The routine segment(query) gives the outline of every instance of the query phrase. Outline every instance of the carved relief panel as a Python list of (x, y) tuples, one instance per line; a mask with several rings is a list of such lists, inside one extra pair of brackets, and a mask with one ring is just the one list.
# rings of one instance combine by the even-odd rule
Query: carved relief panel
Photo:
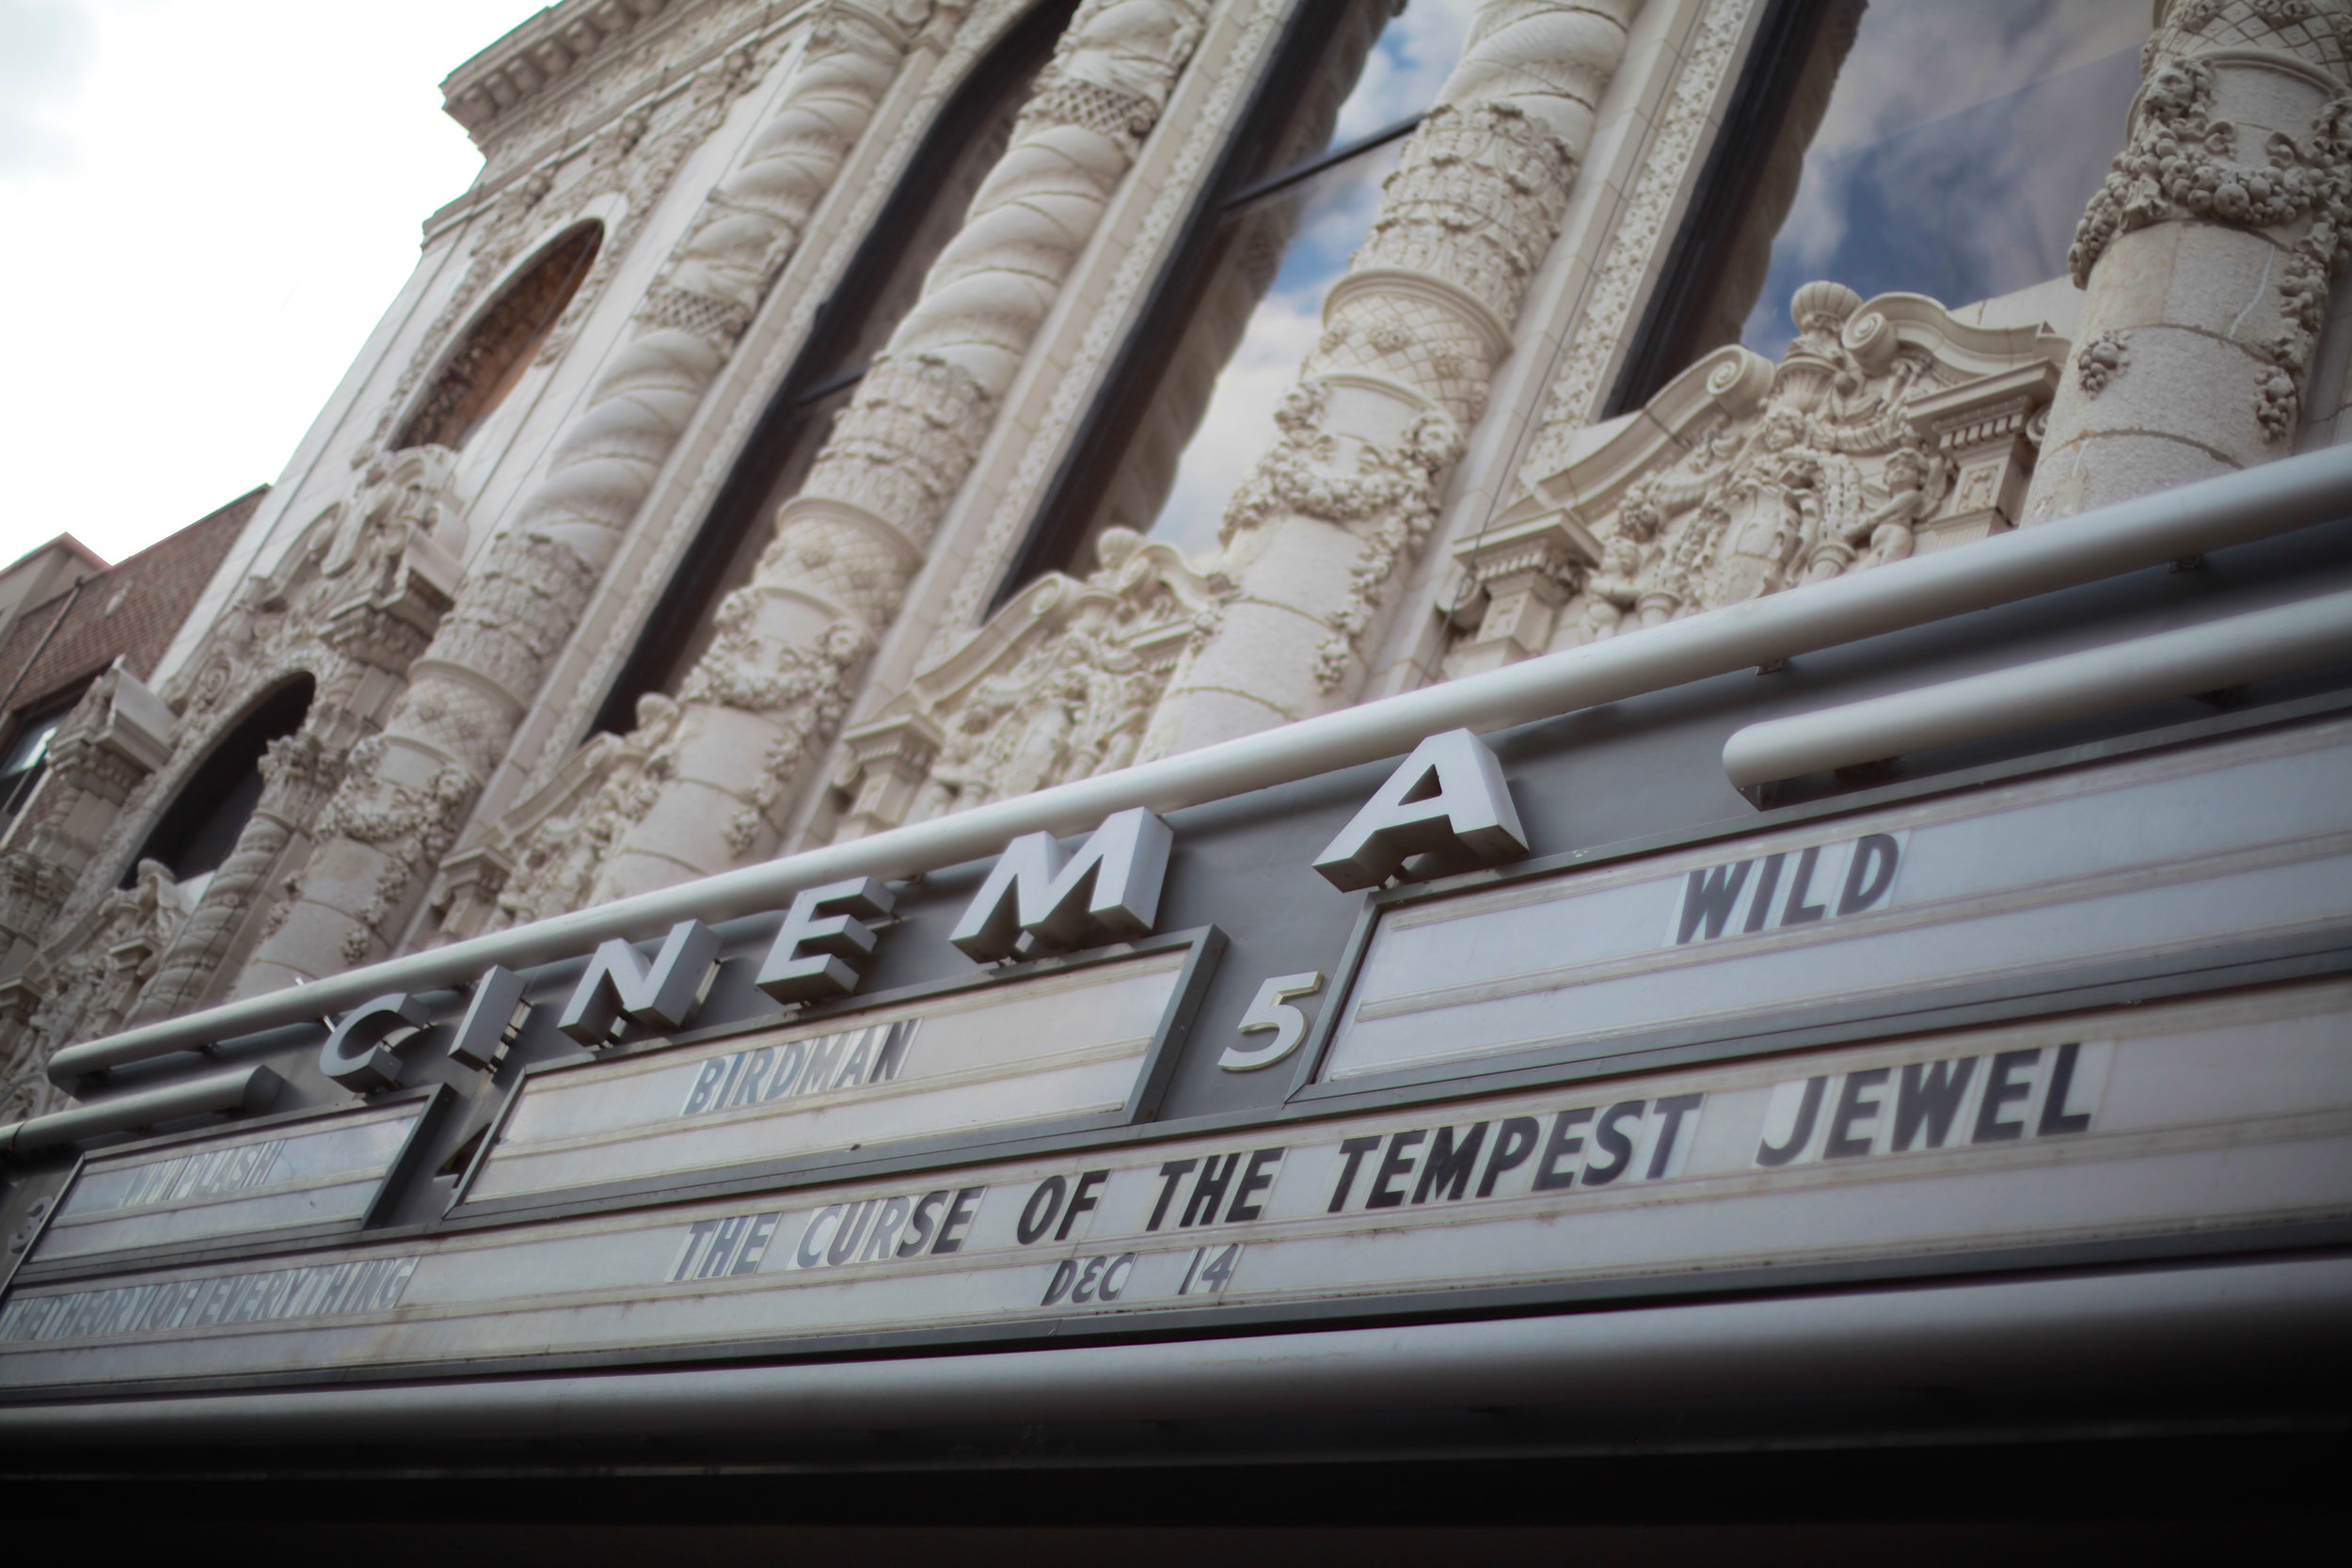
[(1125, 767), (1134, 760), (1142, 734), (1181, 653), (1231, 585), (1190, 565), (1173, 546), (1114, 526), (1095, 545), (1102, 565), (1083, 581), (1050, 573), (1009, 602), (968, 639), (924, 670), (873, 719), (846, 730), (832, 784), (839, 812), (833, 837), (851, 838)]
[(1791, 311), (1802, 330), (1777, 365), (1737, 344), (1714, 351), (1675, 379), (1641, 412), (1582, 433), (1491, 525), (1453, 546), (1465, 578), (1446, 673), (1454, 676), (1979, 538), (2013, 527), (2031, 469), (2040, 425), (2070, 345), (2044, 326), (1970, 326), (1922, 295), (1892, 293), (1866, 303), (1842, 284), (1818, 281), (1798, 291)]

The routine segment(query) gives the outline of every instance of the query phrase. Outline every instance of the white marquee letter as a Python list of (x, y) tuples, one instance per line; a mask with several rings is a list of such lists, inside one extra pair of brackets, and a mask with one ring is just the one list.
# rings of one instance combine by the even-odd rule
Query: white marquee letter
[(780, 1003), (803, 1002), (852, 992), (870, 963), (878, 937), (866, 921), (887, 915), (894, 907), (894, 895), (873, 878), (856, 878), (801, 892), (795, 897), (755, 982), (758, 989)]
[(1525, 855), (1528, 844), (1497, 758), (1491, 750), (1465, 727), (1425, 738), (1314, 862), (1315, 869), (1342, 892), (1377, 887), (1414, 855), (1458, 846), (1488, 863)]
[(336, 1024), (321, 1050), (320, 1069), (332, 1080), (357, 1093), (395, 1086), (402, 1076), (402, 1065), (395, 1053), (383, 1042), (395, 1034), (405, 1035), (430, 1022), (430, 1014), (421, 1002), (405, 992), (379, 997), (352, 1011)]
[(608, 1043), (620, 1015), (647, 1027), (675, 1029), (682, 1023), (697, 1001), (705, 979), (715, 965), (719, 943), (716, 935), (699, 921), (684, 920), (674, 927), (649, 967), (631, 943), (620, 938), (606, 942), (597, 947), (558, 1022), (560, 1031), (583, 1046)]
[(948, 940), (977, 963), (1011, 957), (1024, 932), (1048, 951), (1148, 934), (1152, 928), (1173, 836), (1166, 822), (1141, 806), (1107, 817), (1067, 863), (1053, 834), (1041, 832), (1014, 840), (1003, 852)]

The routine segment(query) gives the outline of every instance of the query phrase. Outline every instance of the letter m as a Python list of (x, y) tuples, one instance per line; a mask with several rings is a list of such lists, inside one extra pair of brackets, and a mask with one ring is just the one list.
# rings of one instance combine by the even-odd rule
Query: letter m
[(1140, 806), (1112, 815), (1068, 860), (1051, 833), (1041, 832), (1015, 840), (1004, 850), (948, 940), (976, 962), (991, 962), (1013, 956), (1025, 934), (1048, 952), (1147, 934), (1152, 929), (1173, 835), (1165, 821)]
[(674, 927), (649, 965), (625, 939), (608, 940), (596, 949), (557, 1021), (560, 1031), (581, 1045), (597, 1046), (610, 1040), (620, 1015), (646, 1027), (674, 1029), (682, 1023), (698, 1000), (705, 980), (717, 960), (719, 938), (699, 921), (686, 920)]

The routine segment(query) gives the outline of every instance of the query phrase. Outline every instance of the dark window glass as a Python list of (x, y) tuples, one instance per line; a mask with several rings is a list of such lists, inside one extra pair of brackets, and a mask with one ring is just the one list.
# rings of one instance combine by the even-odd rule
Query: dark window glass
[(81, 694), (78, 689), (72, 693), (51, 700), (26, 711), (15, 725), (5, 751), (0, 751), (0, 827), (12, 820), (44, 773), (50, 746)]
[(1224, 506), (1274, 437), (1273, 414), (1320, 332), (1322, 301), (1369, 229), (1384, 178), (1396, 166), (1404, 142), (1458, 59), (1476, 0), (1413, 0), (1392, 18), (1391, 3), (1306, 7), (1281, 47), (1169, 269), (1041, 512), (1040, 524), (998, 591), (998, 603), (1047, 570), (1089, 570), (1094, 540), (1110, 526), (1150, 534), (1195, 553), (1214, 547)]
[(592, 728), (618, 734), (634, 727), (636, 701), (648, 691), (675, 692), (713, 636), (712, 616), (723, 596), (749, 579), (771, 534), (772, 515), (799, 489), (866, 366), (919, 296), (923, 278), (959, 228), (971, 199), (1009, 140), (1013, 122), (1075, 8), (1076, 0), (1045, 0), (1023, 18), (971, 73), (930, 129), (901, 182), (820, 312), (801, 353), (771, 402), (599, 710)]
[(181, 882), (216, 869), (228, 857), (262, 794), (263, 782), (258, 766), (269, 743), (293, 733), (300, 726), (313, 695), (313, 682), (305, 675), (272, 693), (214, 748), (162, 815), (123, 874), (122, 887), (134, 884), (139, 861), (159, 860)]
[[(1782, 0), (1768, 21), (1733, 114), (1614, 403), (1618, 410), (1637, 405), (1704, 352), (1734, 340), (1776, 359), (1796, 335), (1788, 309), (1798, 287), (1817, 279), (1837, 280), (1867, 297), (1896, 291), (1928, 294), (1954, 310), (2063, 278), (2073, 229), (2123, 139), (2150, 18), (2145, 5), (2091, 0)], [(2019, 302), (2017, 315), (2067, 309), (2061, 302)]]
[(429, 444), (461, 448), (515, 387), (536, 356), (593, 263), (602, 239), (602, 225), (591, 222), (569, 230), (549, 245), (470, 323), (404, 424), (393, 445), (397, 449)]

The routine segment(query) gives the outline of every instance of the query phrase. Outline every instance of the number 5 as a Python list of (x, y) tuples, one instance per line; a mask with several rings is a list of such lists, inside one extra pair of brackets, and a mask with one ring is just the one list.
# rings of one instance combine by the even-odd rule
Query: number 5
[(1304, 1038), (1308, 1020), (1297, 1007), (1287, 1005), (1291, 1000), (1318, 992), (1324, 980), (1319, 971), (1270, 977), (1263, 982), (1237, 1027), (1244, 1036), (1262, 1030), (1274, 1030), (1272, 1037), (1266, 1041), (1228, 1047), (1220, 1058), (1219, 1067), (1228, 1071), (1245, 1071), (1264, 1068), (1288, 1056)]

